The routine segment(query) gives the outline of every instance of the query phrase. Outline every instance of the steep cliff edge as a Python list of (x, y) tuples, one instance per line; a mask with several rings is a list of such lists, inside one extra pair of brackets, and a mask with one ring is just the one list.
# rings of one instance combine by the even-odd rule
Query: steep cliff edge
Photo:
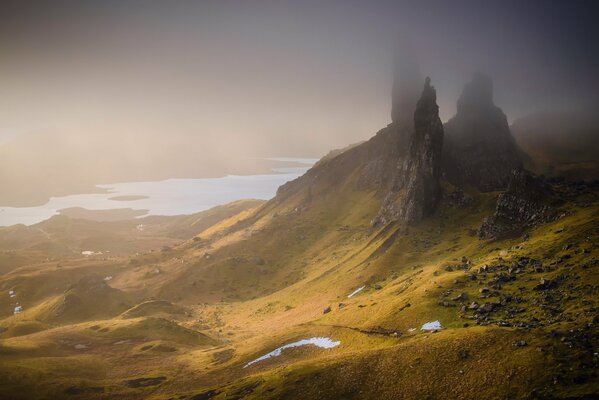
[(438, 107), (436, 103), (436, 91), (430, 84), (430, 78), (427, 77), (421, 97), (417, 104), (414, 116), (414, 126), (409, 145), (407, 157), (398, 161), (398, 170), (390, 191), (385, 198), (379, 214), (373, 221), (373, 225), (385, 224), (396, 220), (401, 222), (414, 223), (433, 213), (441, 198), (441, 190), (439, 181), (441, 170), (441, 155), (443, 143), (443, 127), (438, 114)]
[(303, 197), (300, 207), (305, 207), (315, 198), (322, 197), (335, 192), (342, 186), (351, 182), (355, 190), (374, 192), (381, 202), (381, 209), (372, 221), (372, 226), (381, 226), (391, 222), (414, 223), (431, 214), (441, 199), (440, 181), (441, 169), (441, 156), (443, 140), (443, 128), (438, 112), (435, 89), (427, 78), (413, 114), (413, 121), (410, 125), (403, 119), (393, 122), (379, 132), (367, 142), (353, 147), (332, 158), (320, 162), (303, 176), (280, 187), (273, 201), (280, 203), (293, 196)]

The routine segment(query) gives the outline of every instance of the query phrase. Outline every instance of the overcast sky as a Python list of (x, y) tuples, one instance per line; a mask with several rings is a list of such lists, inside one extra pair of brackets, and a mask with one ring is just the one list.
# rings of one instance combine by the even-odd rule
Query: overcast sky
[(391, 59), (399, 36), (410, 36), (424, 74), (429, 75), (437, 89), (442, 119), (446, 120), (455, 113), (455, 103), (464, 83), (478, 70), (486, 73), (494, 79), (496, 103), (513, 119), (539, 109), (596, 104), (599, 94), (598, 15), (594, 1), (317, 1), (307, 0), (285, 1), (242, 0), (236, 1), (34, 1), (20, 1), (0, 5), (0, 139), (36, 131), (68, 131), (83, 135), (110, 132), (133, 132), (151, 135), (168, 135), (174, 132), (225, 138), (232, 141), (281, 143), (281, 154), (301, 141), (315, 143), (307, 152), (341, 146), (371, 136), (390, 121)]

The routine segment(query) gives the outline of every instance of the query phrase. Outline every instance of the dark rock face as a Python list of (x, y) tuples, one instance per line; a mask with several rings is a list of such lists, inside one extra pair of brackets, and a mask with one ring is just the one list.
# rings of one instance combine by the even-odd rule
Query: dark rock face
[(382, 201), (381, 209), (372, 221), (372, 226), (381, 226), (394, 221), (402, 223), (414, 223), (433, 213), (441, 197), (440, 184), (443, 138), (443, 126), (438, 114), (438, 107), (436, 103), (436, 92), (427, 78), (419, 100), (415, 104), (411, 122), (407, 124), (404, 120), (392, 123), (378, 132), (373, 138), (361, 144), (351, 147), (335, 156), (322, 159), (302, 177), (282, 185), (272, 203), (282, 202), (292, 198), (301, 203), (299, 210), (309, 206), (310, 202), (326, 196), (334, 196), (352, 178), (355, 190), (374, 192)]
[(527, 171), (521, 169), (513, 170), (507, 190), (498, 197), (495, 214), (485, 219), (478, 232), (479, 237), (485, 239), (499, 239), (518, 236), (527, 228), (556, 219), (558, 215), (551, 203), (551, 188)]
[(439, 182), (443, 141), (443, 126), (438, 114), (438, 107), (436, 103), (436, 91), (430, 84), (430, 78), (427, 78), (421, 97), (417, 104), (414, 114), (414, 128), (410, 137), (407, 157), (398, 160), (398, 165), (391, 189), (385, 198), (381, 209), (378, 215), (373, 221), (373, 225), (381, 225), (393, 221), (412, 223), (416, 222), (433, 213), (442, 196)]
[(511, 171), (515, 168), (521, 168), (521, 163), (515, 142), (510, 132), (506, 116), (493, 102), (493, 88), (491, 79), (483, 75), (479, 74), (465, 86), (457, 106), (457, 114), (445, 124), (445, 145), (443, 157), (444, 171), (449, 181), (458, 186), (472, 185), (484, 192), (505, 189), (509, 181)]

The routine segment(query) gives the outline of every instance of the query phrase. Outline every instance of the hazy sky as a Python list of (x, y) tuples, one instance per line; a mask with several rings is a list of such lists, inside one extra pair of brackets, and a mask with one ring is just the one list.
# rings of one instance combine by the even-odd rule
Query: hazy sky
[(476, 71), (482, 71), (494, 78), (496, 103), (504, 109), (510, 119), (548, 107), (576, 106), (596, 102), (599, 95), (599, 38), (593, 1), (328, 1), (318, 0), (274, 1), (251, 0), (227, 1), (29, 1), (0, 4), (0, 139), (35, 131), (66, 131), (83, 135), (113, 132), (132, 132), (150, 135), (185, 133), (228, 140), (235, 146), (267, 142), (284, 153), (293, 148), (315, 153), (369, 137), (390, 121), (391, 60), (399, 35), (408, 35), (416, 49), (424, 74), (430, 75), (437, 90), (443, 121), (452, 116), (461, 87)]

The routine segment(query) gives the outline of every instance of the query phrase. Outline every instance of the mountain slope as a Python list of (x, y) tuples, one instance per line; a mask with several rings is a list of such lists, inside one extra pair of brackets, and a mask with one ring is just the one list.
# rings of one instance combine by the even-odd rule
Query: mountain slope
[[(59, 267), (53, 262), (23, 267), (0, 277), (3, 305), (13, 305), (8, 289), (23, 297), (24, 315), (6, 316), (1, 327), (7, 327), (0, 342), (0, 395), (12, 398), (60, 398), (301, 399), (540, 398), (592, 398), (599, 393), (597, 348), (599, 344), (597, 325), (599, 191), (596, 186), (540, 179), (519, 170), (491, 183), (507, 183), (503, 194), (467, 183), (470, 175), (460, 175), (454, 183), (443, 168), (443, 129), (438, 118), (434, 89), (427, 80), (411, 121), (399, 117), (370, 140), (326, 157), (301, 177), (282, 186), (273, 199), (256, 207), (209, 221), (194, 237), (161, 250), (107, 259), (70, 260)], [(78, 306), (63, 320), (48, 318), (66, 283), (73, 283), (94, 273), (111, 277), (100, 292), (115, 293), (113, 302), (81, 314)], [(507, 227), (510, 235), (482, 235), (486, 227)], [(16, 327), (10, 324), (30, 318), (32, 326)], [(505, 140), (505, 130), (497, 130), (498, 140)], [(93, 307), (93, 301), (81, 301), (85, 307)], [(187, 232), (188, 219), (180, 227)]]

